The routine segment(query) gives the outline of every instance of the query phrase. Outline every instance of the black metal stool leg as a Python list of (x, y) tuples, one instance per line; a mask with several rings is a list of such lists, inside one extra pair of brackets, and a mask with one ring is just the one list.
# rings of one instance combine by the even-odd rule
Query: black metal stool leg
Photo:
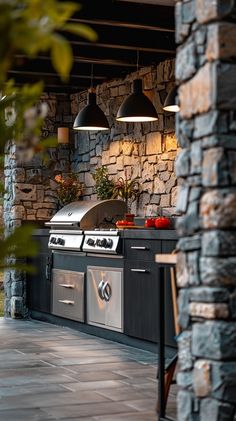
[(165, 285), (164, 278), (164, 267), (159, 267), (158, 292), (159, 317), (158, 325), (159, 323), (159, 342), (158, 346), (159, 350), (159, 362), (158, 360), (159, 368), (159, 375), (158, 396), (159, 412), (158, 416), (158, 420), (164, 419), (165, 415), (165, 321), (164, 323), (165, 318), (165, 314), (164, 291)]

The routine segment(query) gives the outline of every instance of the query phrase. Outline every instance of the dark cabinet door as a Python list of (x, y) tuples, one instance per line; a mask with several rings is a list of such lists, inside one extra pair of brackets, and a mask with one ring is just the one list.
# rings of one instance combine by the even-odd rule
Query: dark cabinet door
[(51, 309), (51, 282), (50, 278), (51, 276), (50, 263), (52, 256), (47, 246), (48, 242), (48, 235), (43, 236), (34, 236), (33, 238), (38, 244), (39, 248), (38, 255), (34, 258), (29, 261), (35, 268), (36, 272), (33, 274), (27, 274), (27, 298), (28, 308), (31, 310), (35, 310), (50, 313)]
[[(130, 260), (126, 259), (125, 264), (124, 293), (124, 330), (127, 335), (154, 342), (158, 342), (159, 331), (158, 330), (158, 283), (159, 281), (157, 264), (153, 261)], [(172, 296), (171, 286), (169, 270), (167, 269), (164, 280), (165, 284), (165, 320), (162, 321), (165, 323), (165, 344), (171, 346), (176, 346), (173, 315)], [(176, 241), (168, 241), (163, 245), (162, 252), (167, 253), (171, 252), (175, 247)]]
[(130, 260), (125, 263), (124, 303), (124, 330), (126, 334), (138, 338), (156, 342), (158, 337), (157, 320), (157, 272), (155, 263), (149, 262), (141, 262), (136, 260), (132, 261)]

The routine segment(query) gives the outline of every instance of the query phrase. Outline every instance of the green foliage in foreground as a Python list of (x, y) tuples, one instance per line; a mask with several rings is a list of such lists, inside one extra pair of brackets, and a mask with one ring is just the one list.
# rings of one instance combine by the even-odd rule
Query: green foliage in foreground
[[(77, 2), (53, 0), (0, 0), (0, 166), (3, 167), (3, 156), (6, 143), (14, 139), (27, 156), (31, 158), (34, 153), (42, 151), (46, 148), (54, 145), (52, 139), (41, 140), (41, 129), (46, 112), (44, 107), (38, 108), (34, 107), (43, 91), (43, 81), (33, 85), (16, 86), (13, 80), (8, 78), (9, 71), (27, 58), (33, 59), (40, 53), (50, 52), (53, 66), (63, 81), (69, 81), (69, 74), (73, 64), (73, 57), (71, 45), (64, 36), (63, 33), (69, 32), (85, 38), (91, 41), (95, 41), (97, 37), (96, 32), (87, 26), (69, 20), (80, 7)], [(32, 257), (37, 253), (36, 246), (32, 243), (31, 238), (33, 227), (27, 225), (17, 229), (5, 239), (0, 238), (0, 268), (8, 267), (27, 270), (33, 269), (24, 263), (24, 257)], [(4, 189), (0, 185), (0, 192), (2, 195)]]
[(20, 270), (24, 270), (32, 272), (34, 271), (34, 267), (30, 266), (31, 265), (25, 263), (25, 258), (33, 257), (37, 255), (38, 249), (36, 242), (32, 241), (32, 234), (35, 227), (34, 225), (24, 225), (26, 226), (17, 227), (12, 234), (5, 238), (5, 240), (0, 241), (0, 270), (4, 268), (9, 268), (13, 269), (16, 268)]
[(3, 317), (4, 315), (4, 291), (2, 290), (0, 290), (0, 317)]

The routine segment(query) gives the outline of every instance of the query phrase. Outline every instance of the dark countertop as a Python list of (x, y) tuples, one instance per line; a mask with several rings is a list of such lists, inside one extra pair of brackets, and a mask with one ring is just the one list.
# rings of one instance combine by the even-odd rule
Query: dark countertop
[[(133, 239), (162, 240), (178, 240), (178, 236), (177, 235), (176, 230), (172, 229), (167, 230), (163, 230), (152, 228), (145, 228), (141, 229), (141, 228), (137, 229), (133, 228), (135, 229), (122, 229), (120, 230), (121, 236), (122, 237), (126, 239)], [(43, 227), (45, 228), (36, 227), (36, 228), (33, 233), (33, 236), (49, 236), (49, 228)]]
[(123, 238), (132, 239), (136, 239), (163, 240), (178, 240), (178, 236), (177, 235), (176, 230), (172, 229), (167, 230), (163, 230), (152, 228), (147, 229), (143, 228), (145, 229), (124, 229), (121, 231), (121, 235)]

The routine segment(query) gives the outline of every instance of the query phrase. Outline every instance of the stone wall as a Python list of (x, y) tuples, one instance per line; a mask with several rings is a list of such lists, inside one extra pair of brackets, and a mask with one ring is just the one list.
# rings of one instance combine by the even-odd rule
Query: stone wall
[[(80, 179), (85, 185), (84, 199), (95, 198), (94, 185), (91, 174), (97, 166), (107, 165), (109, 173), (112, 177), (117, 178), (124, 175), (124, 168), (131, 177), (138, 176), (142, 187), (142, 192), (133, 209), (136, 214), (142, 215), (157, 214), (159, 205), (167, 214), (175, 214), (175, 206), (177, 190), (177, 183), (174, 171), (174, 161), (176, 156), (177, 144), (174, 134), (174, 114), (164, 114), (162, 108), (167, 93), (173, 85), (174, 71), (174, 61), (167, 61), (162, 63), (156, 68), (146, 68), (124, 79), (116, 80), (98, 87), (98, 103), (104, 111), (108, 117), (111, 129), (110, 133), (83, 133), (76, 136), (74, 149), (74, 135), (71, 130), (71, 145), (60, 145), (56, 148), (49, 148), (46, 163), (39, 155), (27, 162), (21, 162), (14, 144), (9, 144), (5, 160), (5, 176), (6, 192), (4, 204), (4, 217), (7, 232), (27, 221), (35, 221), (40, 223), (50, 219), (57, 209), (56, 183), (52, 180), (57, 173), (67, 173), (72, 169), (79, 174)], [(138, 76), (143, 78), (145, 93), (151, 98), (158, 112), (158, 122), (141, 124), (128, 124), (116, 122), (115, 117), (119, 106), (124, 99), (131, 91), (131, 81)], [(55, 135), (59, 126), (68, 126), (72, 128), (73, 121), (79, 109), (86, 104), (87, 92), (69, 98), (65, 94), (51, 95), (45, 94), (40, 100), (48, 104), (49, 111), (43, 130), (43, 137)], [(5, 314), (14, 317), (23, 317), (27, 314), (26, 301), (26, 287), (24, 274), (12, 270), (5, 273)]]
[[(34, 158), (26, 162), (20, 161), (15, 144), (9, 143), (5, 158), (5, 186), (6, 192), (4, 200), (4, 218), (6, 233), (23, 223), (35, 221), (39, 224), (50, 219), (57, 209), (58, 201), (55, 191), (57, 186), (53, 179), (56, 174), (67, 172), (70, 168), (69, 158), (70, 156), (70, 148), (66, 145), (59, 145), (55, 148), (48, 149), (47, 154), (44, 161), (40, 155), (35, 155)], [(27, 315), (26, 300), (26, 290), (25, 277), (23, 273), (13, 270), (9, 270), (5, 272), (4, 280), (6, 300), (5, 301), (5, 315), (15, 317), (21, 317)], [(70, 101), (67, 95), (45, 95), (40, 100), (48, 104), (48, 113), (43, 130), (43, 136), (47, 137), (52, 135), (56, 135), (58, 126), (67, 126), (72, 124), (72, 118), (70, 110)]]
[(181, 187), (177, 208), (183, 215), (178, 221), (178, 232), (180, 236), (177, 275), (179, 288), (179, 319), (183, 332), (179, 338), (179, 367), (178, 382), (182, 389), (178, 396), (178, 417), (180, 421), (233, 420), (236, 407), (235, 393), (236, 387), (236, 220), (236, 67), (236, 7), (233, 1), (190, 0), (176, 2), (176, 37), (179, 44), (176, 61), (176, 78), (179, 85), (180, 113), (177, 125), (177, 136), (182, 149), (176, 161), (176, 171)]
[[(74, 171), (79, 173), (80, 179), (85, 185), (84, 199), (96, 198), (92, 174), (96, 168), (102, 165), (107, 166), (109, 175), (116, 180), (120, 177), (124, 177), (124, 170), (129, 177), (138, 177), (141, 187), (141, 193), (138, 200), (132, 204), (132, 211), (138, 216), (155, 215), (162, 209), (164, 214), (174, 215), (177, 195), (177, 182), (174, 170), (174, 165), (177, 149), (177, 143), (174, 131), (174, 114), (164, 113), (162, 107), (167, 94), (173, 85), (174, 71), (174, 61), (166, 61), (153, 68), (145, 68), (122, 79), (103, 84), (97, 87), (97, 102), (107, 116), (111, 130), (107, 132), (80, 132), (76, 135), (75, 152), (73, 158), (73, 165)], [(125, 123), (117, 122), (115, 118), (119, 107), (127, 95), (131, 93), (133, 78), (142, 77), (145, 94), (151, 99), (158, 112), (158, 121), (150, 123)], [(72, 114), (74, 118), (80, 109), (86, 105), (87, 93), (72, 96)]]

